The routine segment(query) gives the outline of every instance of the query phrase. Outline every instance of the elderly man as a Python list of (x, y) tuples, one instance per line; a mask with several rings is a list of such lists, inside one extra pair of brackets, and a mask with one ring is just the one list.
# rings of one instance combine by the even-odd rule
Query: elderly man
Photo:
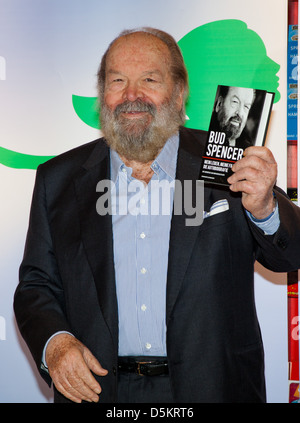
[[(146, 189), (154, 181), (194, 181), (198, 178), (206, 132), (183, 128), (187, 93), (187, 74), (180, 51), (172, 37), (159, 30), (144, 28), (123, 33), (111, 43), (102, 60), (98, 75), (101, 110), (101, 126), (104, 137), (59, 156), (40, 166), (37, 175), (25, 252), (20, 271), (20, 282), (15, 295), (14, 307), (19, 328), (30, 349), (43, 377), (55, 386), (55, 401), (150, 402), (265, 402), (263, 347), (255, 309), (253, 291), (254, 263), (256, 259), (273, 271), (287, 271), (299, 268), (300, 212), (275, 185), (276, 164), (270, 151), (262, 147), (250, 147), (243, 158), (234, 165), (229, 189), (206, 186), (204, 194), (205, 219), (201, 225), (186, 226), (186, 214), (141, 213), (113, 214), (97, 213), (96, 204), (100, 194), (96, 188), (99, 181), (112, 180), (117, 193), (119, 187), (139, 180)], [(123, 201), (122, 195), (114, 195), (117, 205)], [(160, 201), (153, 198), (149, 189), (147, 201)]]

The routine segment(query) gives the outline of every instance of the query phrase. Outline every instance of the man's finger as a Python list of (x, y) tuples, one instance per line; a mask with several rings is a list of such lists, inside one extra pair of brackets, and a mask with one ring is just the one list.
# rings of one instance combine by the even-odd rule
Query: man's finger
[(57, 375), (53, 381), (56, 387), (62, 394), (66, 396), (73, 401), (75, 397), (77, 402), (81, 402), (82, 400), (90, 402), (98, 402), (99, 398), (96, 391), (101, 392), (100, 386), (91, 374), (91, 373), (83, 359), (81, 361), (77, 361), (76, 363), (70, 371), (62, 372)]
[(252, 146), (247, 148), (246, 148), (244, 152), (244, 157), (256, 156), (270, 163), (276, 163), (276, 162), (272, 153), (267, 147), (261, 146)]
[(90, 370), (94, 373), (99, 376), (106, 376), (108, 373), (108, 371), (102, 367), (98, 360), (95, 357), (88, 349), (85, 349), (83, 355), (85, 361)]
[(82, 375), (79, 373), (70, 375), (70, 377), (67, 381), (69, 386), (67, 388), (68, 392), (77, 397), (85, 401), (94, 402), (98, 402), (99, 398), (98, 394), (101, 392), (100, 386), (95, 380), (92, 375), (92, 382), (90, 382), (88, 375), (90, 372), (89, 370)]
[(102, 376), (105, 376), (108, 372), (100, 364), (87, 347), (85, 347), (82, 343), (72, 336), (68, 334), (57, 334), (49, 343), (46, 352), (46, 358), (48, 362), (48, 368), (54, 384), (59, 391), (73, 401), (76, 397), (76, 403), (82, 400), (91, 401), (99, 401), (98, 395), (101, 391), (101, 386), (95, 378), (92, 373)]
[(69, 386), (68, 385), (67, 390), (62, 383), (56, 382), (55, 386), (58, 391), (64, 396), (71, 401), (76, 403), (80, 403), (82, 402), (82, 398), (80, 397), (74, 389)]
[(98, 402), (99, 398), (94, 392), (83, 384), (85, 383), (79, 384), (77, 380), (77, 385), (71, 380), (64, 379), (61, 383), (57, 381), (55, 386), (59, 392), (60, 392), (67, 398), (74, 402), (81, 403), (82, 401), (91, 402)]

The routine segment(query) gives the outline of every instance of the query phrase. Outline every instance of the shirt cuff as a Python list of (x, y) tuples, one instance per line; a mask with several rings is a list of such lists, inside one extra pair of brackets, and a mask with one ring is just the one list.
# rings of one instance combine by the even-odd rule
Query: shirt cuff
[(276, 200), (276, 205), (274, 211), (267, 218), (260, 220), (255, 218), (251, 213), (246, 210), (246, 212), (250, 220), (258, 227), (263, 231), (265, 235), (272, 235), (278, 230), (280, 223), (280, 219), (277, 201)]

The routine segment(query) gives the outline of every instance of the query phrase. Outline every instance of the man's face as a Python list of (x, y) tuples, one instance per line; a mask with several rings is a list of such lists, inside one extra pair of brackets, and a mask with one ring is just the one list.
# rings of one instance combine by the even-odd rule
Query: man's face
[(216, 110), (221, 129), (228, 134), (230, 139), (235, 139), (239, 138), (246, 124), (249, 112), (252, 105), (254, 94), (253, 89), (230, 87), (227, 95), (225, 99), (220, 96), (217, 103)]
[[(128, 158), (135, 155), (134, 150), (143, 150), (144, 157), (137, 155), (136, 160), (144, 161), (153, 159), (160, 148), (161, 149), (168, 137), (178, 129), (180, 122), (178, 124), (178, 116), (182, 106), (182, 90), (176, 89), (170, 71), (170, 54), (166, 45), (160, 40), (153, 36), (149, 36), (142, 33), (135, 33), (118, 39), (109, 51), (106, 64), (106, 77), (101, 110), (102, 128), (105, 136), (113, 148), (122, 154), (126, 153)], [(121, 148), (120, 143), (126, 142), (126, 136), (129, 142)], [(118, 147), (113, 143), (117, 139)]]

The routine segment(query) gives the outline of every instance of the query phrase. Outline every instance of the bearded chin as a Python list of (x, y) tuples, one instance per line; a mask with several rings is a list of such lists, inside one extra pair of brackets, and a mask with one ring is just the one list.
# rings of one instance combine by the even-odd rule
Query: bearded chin
[(104, 135), (106, 141), (110, 148), (116, 151), (121, 157), (125, 157), (128, 160), (133, 160), (144, 163), (153, 161), (165, 144), (169, 137), (176, 133), (182, 123), (178, 110), (174, 107), (171, 101), (166, 104), (162, 105), (159, 111), (152, 105), (152, 113), (148, 112), (140, 118), (134, 119), (127, 119), (121, 116), (115, 116), (113, 112), (105, 105), (101, 107), (101, 129)]

